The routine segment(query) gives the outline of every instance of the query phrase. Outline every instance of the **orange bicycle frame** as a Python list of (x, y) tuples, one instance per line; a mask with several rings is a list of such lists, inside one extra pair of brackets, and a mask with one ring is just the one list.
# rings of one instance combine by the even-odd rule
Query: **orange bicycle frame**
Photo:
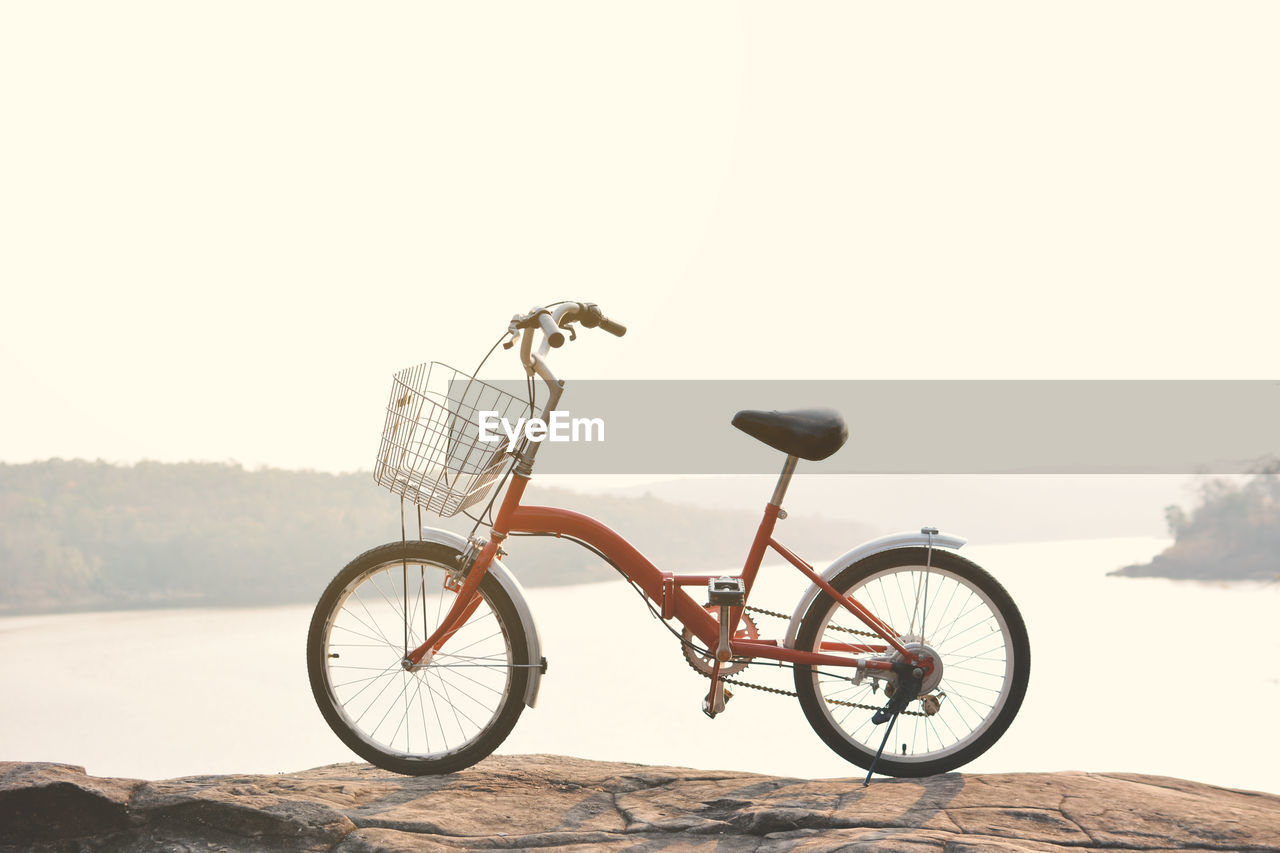
[[(665, 574), (619, 534), (606, 525), (584, 514), (553, 507), (520, 505), (529, 477), (515, 474), (495, 518), (490, 536), (468, 572), (449, 612), (429, 638), (406, 656), (416, 666), (428, 653), (437, 651), (466, 622), (480, 601), (476, 591), (500, 545), (509, 533), (548, 534), (576, 539), (596, 549), (652, 601), (664, 619), (674, 618), (710, 649), (717, 645), (720, 622), (685, 590), (685, 586), (705, 586), (713, 576)], [(920, 660), (900, 642), (898, 633), (853, 598), (841, 595), (809, 565), (772, 537), (781, 507), (771, 502), (766, 507), (741, 573), (748, 597), (766, 551), (770, 547), (885, 641), (885, 645), (823, 642), (819, 651), (804, 651), (783, 647), (775, 640), (732, 639), (732, 654), (739, 658), (761, 658), (802, 665), (861, 666), (867, 670), (889, 671), (893, 666), (887, 658), (857, 658), (849, 655), (881, 655), (892, 648), (905, 660), (932, 669), (931, 660)], [(743, 608), (731, 608), (731, 638)]]

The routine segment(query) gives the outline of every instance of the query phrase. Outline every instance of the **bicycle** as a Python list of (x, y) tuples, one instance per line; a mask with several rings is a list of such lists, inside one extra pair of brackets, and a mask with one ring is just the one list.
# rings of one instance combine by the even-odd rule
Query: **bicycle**
[[(834, 410), (740, 411), (731, 424), (787, 456), (739, 575), (665, 573), (614, 531), (588, 515), (557, 508), (521, 504), (543, 438), (482, 435), (483, 417), (537, 413), (535, 376), (545, 383), (544, 422), (555, 412), (565, 386), (548, 367), (549, 351), (577, 338), (575, 324), (621, 336), (627, 331), (591, 303), (563, 302), (514, 316), (501, 340), (506, 350), (517, 344), (527, 383), (525, 398), (435, 362), (396, 374), (374, 478), (403, 499), (419, 508), (419, 536), (373, 548), (346, 565), (323, 593), (310, 624), (307, 652), (311, 690), (328, 725), (355, 754), (386, 770), (412, 775), (446, 773), (468, 767), (491, 753), (508, 736), (525, 706), (534, 707), (546, 665), (533, 617), (516, 578), (502, 561), (509, 536), (557, 536), (587, 547), (619, 571), (681, 642), (686, 659), (710, 680), (702, 711), (712, 718), (725, 710), (726, 686), (756, 660), (794, 669), (794, 693), (807, 722), (834, 752), (872, 773), (915, 778), (953, 770), (988, 750), (1008, 728), (1023, 701), (1029, 677), (1030, 653), (1025, 623), (1011, 597), (991, 575), (955, 552), (966, 540), (928, 527), (861, 543), (819, 572), (773, 537), (777, 523), (787, 516), (782, 504), (799, 460), (820, 461), (835, 453), (848, 438), (845, 423)], [(747, 603), (766, 550), (774, 551), (810, 580), (782, 639), (762, 639), (750, 613), (772, 613)], [(422, 508), (446, 518), (462, 511), (476, 522), (470, 537), (421, 525)], [(885, 752), (889, 737), (902, 717), (901, 748)], [(706, 604), (695, 599), (689, 589), (706, 589)], [(488, 497), (478, 517), (466, 511)], [(488, 515), (489, 534), (475, 535)]]

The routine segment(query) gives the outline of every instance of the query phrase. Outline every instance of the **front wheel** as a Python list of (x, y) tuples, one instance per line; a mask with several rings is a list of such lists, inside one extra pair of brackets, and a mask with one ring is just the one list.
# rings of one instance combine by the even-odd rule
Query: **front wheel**
[[(861, 603), (896, 632), (904, 647), (930, 655), (941, 672), (928, 678), (900, 715), (875, 770), (892, 776), (917, 777), (950, 771), (974, 759), (991, 747), (1008, 728), (1023, 701), (1029, 677), (1030, 655), (1026, 627), (1011, 597), (991, 575), (959, 555), (938, 549), (900, 548), (872, 555), (842, 570), (830, 582), (837, 591)], [(885, 706), (896, 685), (896, 678), (873, 680), (870, 671), (860, 684), (852, 667), (797, 665), (794, 670), (796, 688), (803, 711), (814, 730), (833, 751), (862, 768), (870, 769), (886, 729), (871, 722), (875, 709)], [(885, 646), (857, 617), (824, 593), (811, 604), (797, 632), (795, 649), (828, 652), (856, 644)], [(892, 647), (880, 655), (893, 656)]]
[(466, 768), (488, 755), (507, 737), (523, 709), (530, 665), (525, 631), (510, 597), (491, 574), (483, 578), (470, 616), (423, 667), (410, 670), (401, 665), (406, 655), (434, 632), (454, 602), (459, 584), (453, 578), (459, 550), (439, 543), (412, 541), (387, 544), (357, 557), (335, 577), (321, 597), (311, 622), (306, 648), (312, 693), (325, 719), (340, 739), (358, 755), (383, 769), (409, 775), (444, 773)]

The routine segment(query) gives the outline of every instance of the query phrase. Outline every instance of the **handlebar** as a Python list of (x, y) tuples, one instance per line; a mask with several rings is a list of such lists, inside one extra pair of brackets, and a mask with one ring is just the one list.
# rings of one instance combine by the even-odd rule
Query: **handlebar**
[[(564, 329), (568, 329), (571, 341), (576, 338), (572, 324), (579, 321), (586, 328), (599, 328), (620, 338), (627, 332), (626, 326), (606, 317), (595, 303), (562, 302), (550, 307), (537, 306), (527, 313), (514, 315), (507, 330), (512, 337), (502, 345), (509, 350), (519, 339), (521, 344), (521, 361), (529, 375), (538, 374), (551, 386), (559, 387), (560, 383), (547, 366), (545, 359), (551, 348), (560, 348), (565, 342)], [(536, 351), (532, 348), (535, 329), (543, 332), (543, 341)]]
[(566, 339), (563, 329), (569, 329), (571, 341), (574, 337), (572, 325), (578, 321), (586, 328), (599, 328), (619, 338), (627, 333), (626, 326), (606, 317), (596, 303), (564, 302), (550, 308), (538, 306), (525, 314), (516, 314), (508, 327), (512, 338), (503, 347), (510, 348), (520, 336), (521, 329), (526, 332), (522, 346), (522, 359), (527, 366), (531, 365), (532, 339), (534, 330), (540, 329), (543, 334), (543, 344), (538, 351), (540, 356), (545, 356), (549, 349), (562, 347)]
[[(569, 330), (569, 340), (577, 339), (572, 324), (579, 322), (586, 328), (600, 328), (613, 335), (620, 337), (626, 334), (626, 326), (605, 316), (597, 304), (592, 303), (562, 302), (549, 307), (537, 306), (527, 313), (514, 315), (507, 330), (511, 338), (503, 343), (504, 349), (510, 349), (519, 339), (521, 363), (530, 377), (537, 375), (545, 382), (549, 393), (543, 408), (543, 417), (556, 409), (564, 386), (564, 382), (556, 378), (545, 360), (551, 348), (560, 348), (565, 342), (564, 330)], [(541, 442), (533, 444), (525, 453), (522, 464), (530, 466)], [(535, 352), (533, 347), (536, 330), (542, 330), (543, 340)]]

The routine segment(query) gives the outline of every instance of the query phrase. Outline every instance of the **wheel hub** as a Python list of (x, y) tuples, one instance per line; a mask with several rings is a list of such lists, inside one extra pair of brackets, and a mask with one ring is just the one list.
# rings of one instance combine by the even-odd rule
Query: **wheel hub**
[(434, 651), (428, 650), (419, 662), (415, 664), (408, 656), (401, 660), (401, 666), (405, 671), (414, 672), (428, 668), (431, 664), (434, 658)]
[[(943, 671), (942, 658), (933, 648), (924, 643), (917, 636), (909, 635), (901, 639), (905, 648), (917, 657), (921, 664), (931, 664), (931, 670), (926, 666), (920, 667), (926, 670), (921, 677), (921, 685), (917, 696), (924, 696), (932, 692), (941, 682)], [(906, 660), (904, 656), (899, 652), (894, 655), (893, 660), (898, 661)]]

